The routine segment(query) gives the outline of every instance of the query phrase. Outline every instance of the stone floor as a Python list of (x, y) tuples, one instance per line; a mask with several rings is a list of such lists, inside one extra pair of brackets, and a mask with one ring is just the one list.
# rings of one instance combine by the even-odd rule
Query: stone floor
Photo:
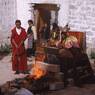
[[(56, 91), (53, 91), (46, 94), (49, 95), (95, 95), (95, 84), (87, 84), (85, 85), (81, 88), (76, 87), (72, 86), (70, 86), (65, 89), (60, 90)], [(9, 81), (14, 79), (18, 77), (23, 77), (26, 75), (18, 75), (20, 76), (15, 75), (11, 68), (11, 55), (9, 55), (5, 57), (1, 60), (0, 61), (0, 85), (4, 84), (6, 81)], [(27, 62), (29, 63), (27, 64), (31, 64), (31, 60)]]
[[(24, 77), (27, 76), (22, 74), (18, 75), (15, 75), (13, 71), (12, 70), (11, 58), (11, 54), (7, 56), (6, 56), (1, 60), (0, 61), (0, 85), (4, 84), (6, 81), (10, 81), (16, 78)], [(31, 60), (29, 60), (28, 63), (29, 66), (31, 64)]]
[(69, 87), (63, 90), (62, 90), (51, 92), (47, 95), (95, 95), (95, 84), (88, 84), (90, 85), (86, 85), (82, 88), (73, 87)]

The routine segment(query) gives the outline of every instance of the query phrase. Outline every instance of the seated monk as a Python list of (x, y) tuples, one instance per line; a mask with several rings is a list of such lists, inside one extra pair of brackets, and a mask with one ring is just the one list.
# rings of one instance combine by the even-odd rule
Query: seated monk
[(84, 80), (88, 81), (88, 79), (93, 78), (94, 74), (90, 64), (90, 62), (88, 58), (87, 54), (83, 53), (80, 48), (74, 47), (70, 47), (72, 48), (65, 49), (61, 49), (59, 52), (59, 61), (61, 72), (65, 73), (64, 74), (63, 80), (64, 82), (64, 86), (66, 87), (68, 83), (68, 78), (72, 78), (74, 80), (74, 84), (77, 86), (82, 86), (82, 82), (83, 83), (86, 81)]
[(65, 41), (64, 44), (65, 48), (78, 47), (79, 47), (79, 44), (77, 38), (73, 36), (68, 36)]
[(86, 81), (88, 76), (89, 78), (94, 76), (93, 71), (90, 64), (87, 54), (82, 52), (81, 48), (79, 47), (78, 40), (77, 41), (76, 37), (72, 36), (68, 36), (65, 40), (62, 41), (60, 46), (64, 48), (61, 48), (59, 51), (59, 61), (61, 72), (65, 73), (64, 74), (63, 80), (64, 82), (64, 86), (66, 87), (68, 83), (68, 78), (72, 78), (74, 80), (74, 84), (77, 86), (81, 86), (81, 83), (82, 85), (84, 79), (86, 79)]
[(62, 35), (61, 40), (57, 41), (56, 46), (60, 48), (60, 47), (63, 48), (68, 48), (75, 47), (79, 47), (79, 43), (77, 38), (74, 36), (69, 35), (68, 33), (63, 33), (62, 31)]

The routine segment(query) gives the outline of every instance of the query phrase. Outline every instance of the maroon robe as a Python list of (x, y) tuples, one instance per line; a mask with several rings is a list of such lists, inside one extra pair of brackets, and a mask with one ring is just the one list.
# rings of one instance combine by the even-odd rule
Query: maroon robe
[[(12, 32), (11, 38), (12, 50), (12, 67), (13, 71), (21, 71), (22, 72), (27, 70), (27, 58), (25, 49), (24, 44), (24, 42), (27, 36), (25, 29), (21, 28), (21, 32), (19, 36), (18, 33), (16, 31), (16, 26), (14, 29), (13, 28), (11, 32)], [(14, 40), (18, 47), (17, 49), (13, 41)]]

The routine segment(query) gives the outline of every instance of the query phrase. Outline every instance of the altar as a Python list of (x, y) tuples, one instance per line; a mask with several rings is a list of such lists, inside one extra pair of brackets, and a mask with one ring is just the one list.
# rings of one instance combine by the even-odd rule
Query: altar
[[(43, 50), (43, 52), (42, 56), (45, 55), (43, 56), (45, 57), (40, 57), (40, 59), (44, 58), (43, 59), (42, 61), (46, 64), (49, 64), (50, 66), (56, 66), (56, 65), (60, 67), (60, 73), (61, 71), (64, 75), (63, 81), (66, 82), (69, 78), (73, 79), (76, 85), (79, 85), (83, 83), (87, 80), (87, 78), (93, 77), (94, 74), (92, 69), (90, 63), (89, 59), (86, 53), (86, 33), (82, 32), (72, 31), (68, 31), (70, 32), (66, 32), (69, 38), (70, 35), (70, 39), (68, 40), (75, 41), (74, 43), (74, 47), (73, 44), (71, 44), (72, 46), (69, 48), (64, 47), (64, 46), (60, 48), (56, 46), (56, 44), (57, 40), (56, 39), (52, 45), (48, 40), (48, 43), (44, 46), (42, 46)], [(77, 48), (76, 41), (79, 46)], [(55, 67), (51, 70), (54, 71), (55, 69)], [(65, 43), (66, 41), (68, 39), (65, 39)], [(71, 39), (72, 38), (74, 39)]]

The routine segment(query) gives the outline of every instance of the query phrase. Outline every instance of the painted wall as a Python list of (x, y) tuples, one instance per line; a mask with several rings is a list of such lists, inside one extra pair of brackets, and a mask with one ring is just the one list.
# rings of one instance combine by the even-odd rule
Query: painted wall
[[(28, 3), (56, 3), (60, 5), (60, 9), (58, 19), (60, 27), (61, 26), (63, 26), (67, 24), (65, 23), (69, 23), (69, 24), (71, 28), (71, 30), (76, 30), (86, 32), (87, 42), (87, 46), (91, 48), (95, 48), (95, 31), (94, 33), (95, 29), (95, 0), (17, 0), (17, 14), (18, 20), (19, 18), (22, 22), (22, 26), (26, 28), (27, 28), (27, 21), (28, 19), (33, 18), (33, 16), (31, 17), (31, 12), (29, 11), (30, 9), (30, 4)], [(1, 11), (4, 11), (2, 10), (1, 9), (0, 7), (0, 14), (1, 13), (2, 13)], [(0, 26), (2, 29), (1, 25)], [(1, 3), (1, 0), (0, 1)]]
[(61, 1), (59, 0), (31, 0), (32, 3), (54, 3), (52, 4), (56, 3), (59, 3)]
[(86, 36), (87, 40), (86, 39), (87, 43), (87, 47), (91, 48), (95, 48), (95, 0), (70, 0), (69, 7), (69, 19), (70, 25), (72, 30), (77, 30), (81, 31), (86, 32)]
[(60, 0), (59, 5), (60, 3), (60, 8), (58, 18), (59, 25), (64, 27), (69, 21), (68, 16), (69, 18), (69, 0)]
[(25, 28), (27, 28), (28, 24), (27, 23), (28, 19), (32, 18), (31, 17), (31, 12), (29, 11), (30, 9), (30, 4), (28, 4), (32, 1), (30, 0), (17, 0), (17, 19), (20, 19), (22, 23), (22, 26)]
[(0, 44), (5, 42), (9, 39), (7, 39), (8, 35), (9, 34), (11, 29), (14, 24), (15, 18), (16, 20), (17, 15), (16, 12), (17, 14), (16, 6), (17, 2), (16, 4), (16, 0), (0, 0)]

